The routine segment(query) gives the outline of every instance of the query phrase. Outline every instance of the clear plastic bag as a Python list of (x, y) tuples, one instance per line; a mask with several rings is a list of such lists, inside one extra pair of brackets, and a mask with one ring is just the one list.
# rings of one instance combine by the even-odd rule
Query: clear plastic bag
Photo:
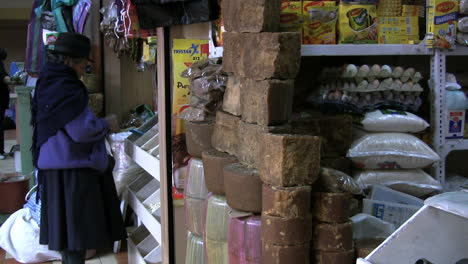
[(459, 3), (459, 14), (468, 15), (468, 1), (466, 0), (460, 0)]
[(378, 238), (386, 238), (392, 234), (396, 229), (392, 223), (386, 222), (382, 220), (371, 215), (361, 213), (350, 218), (353, 223), (353, 239)]
[(376, 184), (380, 184), (388, 187), (394, 190), (398, 191), (418, 197), (421, 197), (434, 192), (442, 191), (442, 187), (441, 184), (421, 169), (417, 169), (415, 170), (378, 170), (356, 171), (353, 176), (354, 179), (363, 189), (367, 189)]
[(356, 167), (363, 169), (411, 169), (424, 168), (441, 159), (437, 153), (421, 140), (412, 135), (403, 133), (376, 133), (366, 135), (354, 142), (348, 152), (346, 156), (352, 160)]
[(340, 171), (334, 169), (322, 167), (320, 173), (320, 182), (323, 187), (329, 192), (339, 193), (344, 192), (352, 194), (361, 194), (362, 191), (359, 185), (355, 182), (353, 178), (346, 174)]
[(424, 130), (429, 127), (429, 124), (423, 119), (413, 114), (408, 112), (385, 109), (386, 110), (378, 110), (371, 112), (366, 113), (364, 118), (361, 122), (364, 129), (371, 132), (404, 132), (413, 133), (420, 132)]

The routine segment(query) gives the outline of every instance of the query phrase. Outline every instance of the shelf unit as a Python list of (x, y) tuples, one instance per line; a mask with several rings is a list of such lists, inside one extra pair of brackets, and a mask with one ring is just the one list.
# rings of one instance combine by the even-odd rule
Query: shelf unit
[[(122, 198), (133, 210), (137, 217), (155, 240), (157, 241), (158, 246), (152, 250), (161, 252), (164, 244), (162, 237), (161, 215), (158, 217), (154, 215), (144, 203), (130, 187), (132, 184), (127, 186)], [(149, 196), (158, 196), (160, 205), (161, 197), (161, 186), (159, 186), (161, 182), (160, 173), (160, 161), (158, 158), (153, 156), (129, 139), (125, 139), (125, 152), (130, 158), (156, 180), (158, 184), (158, 189)], [(129, 238), (129, 264), (139, 264), (146, 263), (142, 256), (138, 252), (136, 245), (132, 243)], [(160, 214), (161, 211), (161, 205), (157, 209)]]

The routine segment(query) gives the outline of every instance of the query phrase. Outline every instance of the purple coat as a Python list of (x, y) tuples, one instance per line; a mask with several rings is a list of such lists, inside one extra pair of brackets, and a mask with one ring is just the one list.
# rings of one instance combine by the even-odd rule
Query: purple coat
[(64, 129), (59, 130), (56, 135), (49, 138), (40, 148), (40, 153), (37, 165), (39, 169), (62, 169), (85, 168), (91, 168), (100, 171), (105, 171), (108, 165), (109, 161), (104, 139), (109, 130), (108, 124), (104, 119), (98, 118), (94, 115), (88, 107), (78, 116), (78, 117), (66, 124)]

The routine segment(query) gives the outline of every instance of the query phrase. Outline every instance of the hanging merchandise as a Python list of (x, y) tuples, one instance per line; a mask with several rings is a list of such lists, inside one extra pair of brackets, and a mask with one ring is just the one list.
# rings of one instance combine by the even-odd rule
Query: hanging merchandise
[(184, 110), (179, 117), (185, 120), (195, 122), (210, 121), (214, 120), (215, 114), (222, 106), (223, 98), (227, 80), (227, 74), (222, 71), (221, 66), (221, 59), (217, 58), (194, 63), (192, 66), (182, 73), (181, 77), (189, 78), (190, 82), (189, 103), (190, 107)]
[(159, 27), (167, 27), (173, 25), (186, 24), (190, 24), (210, 21), (218, 19), (219, 14), (219, 6), (216, 0), (200, 0), (176, 1), (166, 1), (158, 3), (152, 0), (131, 0), (136, 7), (141, 28), (144, 29), (151, 29)]
[(280, 25), (280, 30), (283, 32), (302, 32), (303, 18), (302, 9), (302, 5), (303, 7), (302, 1), (281, 1)]

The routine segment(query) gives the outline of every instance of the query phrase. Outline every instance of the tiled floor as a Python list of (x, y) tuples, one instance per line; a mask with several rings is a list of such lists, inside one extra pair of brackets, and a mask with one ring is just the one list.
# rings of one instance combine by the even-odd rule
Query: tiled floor
[[(128, 264), (128, 259), (127, 252), (123, 247), (122, 252), (116, 254), (103, 252), (98, 254), (94, 257), (86, 261), (86, 264)], [(0, 160), (0, 174), (5, 173), (11, 173), (15, 172), (15, 163), (13, 157), (9, 157), (4, 160)], [(12, 145), (16, 144), (16, 130), (10, 130), (5, 132), (5, 151), (9, 151)], [(0, 264), (21, 264), (13, 258), (0, 247)], [(0, 215), (0, 224), (4, 222), (8, 215)], [(44, 263), (51, 264), (60, 264), (62, 261), (53, 261), (49, 262)]]
[[(97, 255), (90, 259), (86, 260), (86, 264), (127, 264), (128, 262), (127, 252), (125, 251), (124, 251), (117, 254), (109, 253), (98, 253)], [(0, 247), (0, 264), (21, 264), (21, 263), (12, 258), (12, 257), (2, 249)], [(38, 263), (41, 264), (59, 264), (62, 262), (60, 261), (49, 261), (51, 262)]]

